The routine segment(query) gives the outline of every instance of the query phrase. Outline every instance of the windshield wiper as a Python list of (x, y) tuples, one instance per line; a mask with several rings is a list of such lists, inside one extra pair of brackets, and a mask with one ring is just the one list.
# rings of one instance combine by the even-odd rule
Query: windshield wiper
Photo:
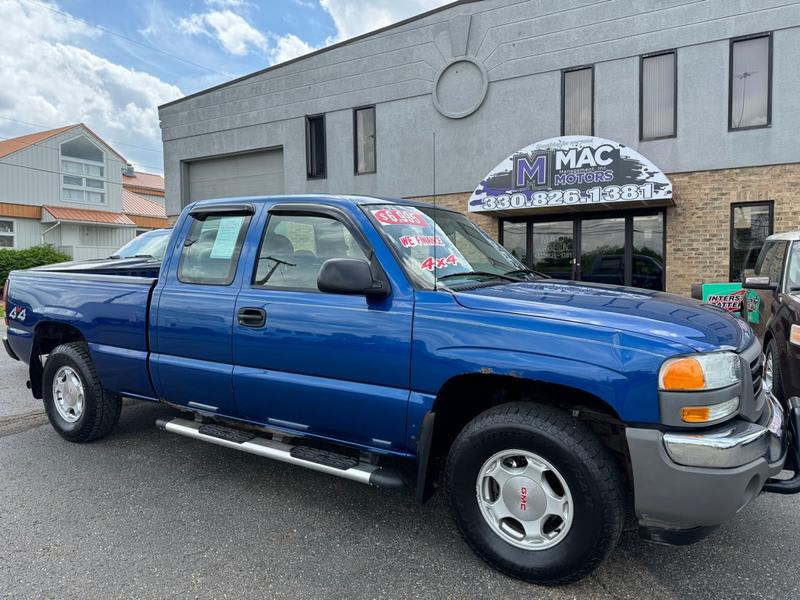
[(503, 274), (507, 276), (526, 275), (532, 275), (538, 278), (543, 278), (547, 277), (547, 276), (534, 270), (526, 268), (516, 269), (507, 272)]
[(453, 273), (438, 277), (436, 281), (444, 281), (450, 278), (478, 276), (504, 280), (518, 283), (519, 279), (502, 274), (480, 271), (465, 271), (467, 272)]
[(284, 265), (293, 267), (297, 265), (271, 256), (266, 256), (264, 257), (260, 257), (258, 261), (267, 260), (271, 260), (275, 262), (275, 263), (266, 275), (261, 279), (255, 282), (258, 285), (263, 285), (269, 280), (276, 270), (279, 265)]

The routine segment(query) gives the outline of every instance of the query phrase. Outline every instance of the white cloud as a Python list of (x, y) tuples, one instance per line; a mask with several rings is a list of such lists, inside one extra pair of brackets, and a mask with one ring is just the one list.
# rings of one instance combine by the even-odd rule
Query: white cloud
[[(0, 116), (55, 127), (83, 121), (103, 138), (137, 146), (159, 149), (161, 145), (157, 106), (183, 95), (179, 88), (147, 73), (116, 64), (76, 45), (106, 35), (85, 24), (37, 5), (16, 0), (0, 0), (0, 22), (6, 23), (0, 41), (0, 80), (4, 83), (0, 92)], [(157, 153), (140, 151), (126, 146), (115, 146), (120, 153), (151, 168), (159, 166), (160, 157)], [(32, 132), (31, 128), (0, 119), (0, 135), (7, 137)]]
[(320, 4), (324, 10), (328, 12), (333, 20), (337, 30), (337, 35), (332, 41), (339, 41), (351, 38), (367, 32), (381, 28), (448, 3), (453, 0), (319, 0)]
[(263, 51), (267, 51), (267, 37), (247, 22), (244, 17), (228, 9), (223, 10), (213, 10), (202, 13), (196, 13), (179, 20), (178, 25), (180, 30), (190, 34), (205, 34), (217, 40), (228, 53), (238, 56), (244, 56), (253, 48)]
[(270, 55), (273, 63), (281, 63), (311, 52), (317, 49), (293, 34), (288, 34), (276, 38), (274, 46), (270, 51)]

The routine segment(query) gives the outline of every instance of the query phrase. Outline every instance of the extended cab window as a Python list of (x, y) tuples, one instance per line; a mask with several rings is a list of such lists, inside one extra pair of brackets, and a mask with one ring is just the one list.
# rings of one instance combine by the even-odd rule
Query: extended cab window
[(178, 280), (184, 283), (220, 285), (229, 285), (233, 281), (250, 217), (243, 215), (200, 215), (191, 215), (193, 221), (182, 250), (178, 272)]
[(252, 283), (257, 287), (280, 288), (302, 290), (317, 290), (317, 276), (323, 263), (332, 258), (354, 258), (367, 260), (364, 251), (345, 225), (332, 217), (317, 215), (278, 215), (270, 216), (264, 236)]

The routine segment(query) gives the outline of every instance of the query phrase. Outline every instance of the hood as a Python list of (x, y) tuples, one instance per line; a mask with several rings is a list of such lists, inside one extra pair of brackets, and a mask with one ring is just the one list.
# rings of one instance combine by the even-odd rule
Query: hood
[(683, 344), (695, 351), (710, 351), (725, 347), (741, 350), (751, 343), (752, 332), (745, 322), (716, 307), (691, 299), (662, 292), (626, 287), (557, 280), (543, 279), (536, 281), (513, 283), (467, 290), (455, 291), (456, 301), (466, 308), (533, 316), (543, 318), (589, 324), (614, 330), (658, 338), (670, 342)]

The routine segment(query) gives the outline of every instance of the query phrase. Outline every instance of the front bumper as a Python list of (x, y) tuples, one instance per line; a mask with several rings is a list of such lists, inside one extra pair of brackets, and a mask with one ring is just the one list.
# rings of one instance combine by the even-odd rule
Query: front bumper
[[(677, 532), (705, 531), (730, 519), (758, 495), (767, 480), (783, 470), (789, 441), (784, 410), (778, 401), (770, 394), (767, 400), (767, 408), (758, 423), (735, 420), (713, 429), (700, 432), (666, 432), (650, 429), (628, 428), (626, 432), (631, 460), (636, 513), (640, 526), (647, 531)], [(675, 536), (660, 535), (651, 537), (664, 539)]]

